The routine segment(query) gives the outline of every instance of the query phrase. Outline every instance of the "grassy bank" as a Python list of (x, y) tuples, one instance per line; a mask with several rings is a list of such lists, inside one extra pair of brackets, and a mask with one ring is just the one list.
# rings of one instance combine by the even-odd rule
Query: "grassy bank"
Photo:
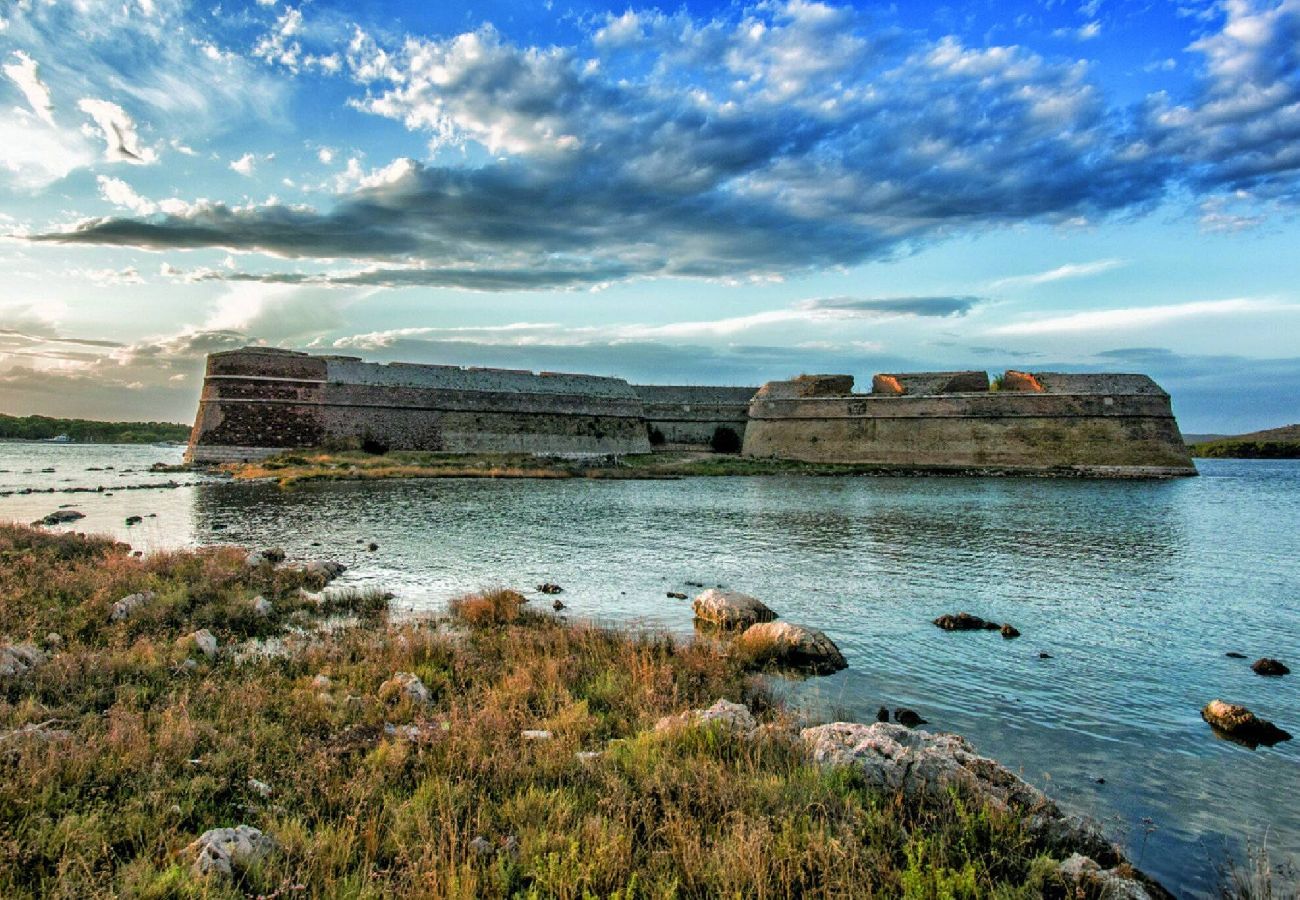
[(771, 460), (697, 452), (672, 452), (621, 456), (616, 459), (580, 460), (535, 457), (527, 454), (449, 454), (415, 451), (393, 451), (380, 455), (354, 451), (290, 451), (253, 463), (234, 464), (222, 467), (238, 480), (274, 479), (282, 486), (317, 480), (363, 480), (393, 478), (483, 477), (488, 478), (606, 478), (657, 479), (696, 476), (730, 476), (794, 474), (820, 476), (879, 473), (881, 466), (864, 465), (816, 464), (789, 460)]
[(161, 422), (110, 422), (80, 419), (69, 419), (34, 416), (19, 417), (0, 414), (0, 440), (45, 440), (66, 434), (72, 441), (94, 443), (151, 443), (163, 441), (187, 441), (190, 431), (189, 425)]
[[(764, 721), (779, 726), (788, 719), (741, 660), (716, 644), (599, 629), (532, 612), (513, 592), (495, 591), (454, 604), (452, 620), (389, 622), (382, 596), (340, 593), (320, 607), (317, 582), (297, 568), (248, 567), (241, 551), (222, 549), (135, 557), (121, 544), (0, 525), (0, 644), (32, 641), (46, 652), (27, 672), (0, 676), (0, 897), (189, 896), (473, 897), (1063, 896), (1048, 850), (1030, 838), (1018, 817), (988, 808), (955, 791), (920, 803), (870, 789), (853, 770), (814, 767), (792, 729), (773, 727), (747, 739), (719, 727), (655, 731), (658, 718), (725, 698), (747, 704)], [(275, 852), (233, 877), (194, 875), (186, 846), (208, 828), (253, 825), (275, 839)], [(153, 593), (121, 621), (112, 621), (113, 602), (141, 590)], [(189, 633), (206, 627), (219, 641), (216, 655), (206, 656)], [(401, 671), (418, 677), (428, 695), (413, 698), (393, 676)], [(348, 627), (319, 628), (343, 613)], [(525, 730), (545, 730), (551, 736), (529, 740)], [(257, 614), (255, 595), (272, 603)]]

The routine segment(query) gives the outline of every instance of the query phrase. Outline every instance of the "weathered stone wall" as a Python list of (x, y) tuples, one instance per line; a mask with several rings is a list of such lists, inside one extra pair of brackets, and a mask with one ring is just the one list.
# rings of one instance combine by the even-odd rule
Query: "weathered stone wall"
[(657, 437), (651, 441), (656, 448), (670, 449), (687, 448), (709, 450), (719, 429), (731, 429), (739, 443), (743, 441), (748, 415), (749, 402), (757, 390), (751, 387), (668, 386), (655, 385), (634, 385), (633, 388), (642, 400), (647, 427), (652, 435), (662, 436), (662, 444)]
[(978, 469), (1032, 472), (1067, 470), (1100, 474), (1163, 475), (1196, 474), (1171, 411), (1168, 396), (1144, 376), (1064, 376), (1044, 374), (1036, 376), (1044, 390), (932, 395), (844, 394), (842, 380), (816, 387), (806, 381), (766, 384), (752, 401), (743, 454), (750, 456), (875, 465), (896, 469)]
[(228, 461), (232, 458), (253, 459), (283, 448), (318, 446), (334, 441), (366, 440), (389, 449), (419, 449), (452, 452), (525, 452), (543, 455), (595, 455), (649, 452), (640, 398), (624, 380), (591, 376), (438, 366), (371, 364), (352, 357), (323, 357), (285, 351), (248, 348), (211, 355), (187, 457), (195, 461)]

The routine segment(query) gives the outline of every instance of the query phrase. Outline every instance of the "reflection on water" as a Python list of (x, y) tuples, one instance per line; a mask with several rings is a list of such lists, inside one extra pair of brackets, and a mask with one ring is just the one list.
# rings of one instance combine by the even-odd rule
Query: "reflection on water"
[[(691, 583), (722, 584), (759, 595), (786, 618), (821, 627), (841, 645), (852, 666), (834, 677), (785, 685), (791, 700), (813, 711), (870, 719), (879, 704), (913, 706), (937, 728), (960, 732), (1071, 807), (1092, 814), (1148, 868), (1181, 893), (1209, 893), (1217, 882), (1214, 861), (1243, 838), (1267, 839), (1275, 861), (1300, 857), (1300, 740), (1253, 752), (1214, 737), (1197, 712), (1212, 697), (1243, 703), (1293, 731), (1300, 730), (1300, 680), (1259, 678), (1225, 651), (1300, 661), (1300, 465), (1290, 462), (1205, 461), (1202, 478), (1167, 482), (1046, 481), (1029, 479), (841, 478), (690, 479), (676, 482), (453, 480), (309, 485), (289, 493), (259, 485), (211, 484), (189, 489), (72, 497), (86, 515), (78, 530), (110, 530), (146, 550), (194, 543), (278, 544), (299, 557), (328, 554), (352, 566), (344, 582), (383, 585), (411, 608), (435, 608), (457, 593), (495, 583), (522, 586), (558, 581), (570, 615), (689, 631), (689, 601), (668, 599), (666, 591), (696, 592)], [(995, 633), (946, 633), (929, 623), (937, 614), (960, 610), (1015, 624), (1025, 636), (1008, 642)], [(0, 516), (28, 521), (69, 500), (48, 496), (0, 498)], [(125, 515), (156, 512), (143, 526), (125, 527)], [(14, 469), (12, 451), (0, 444), (0, 469)]]

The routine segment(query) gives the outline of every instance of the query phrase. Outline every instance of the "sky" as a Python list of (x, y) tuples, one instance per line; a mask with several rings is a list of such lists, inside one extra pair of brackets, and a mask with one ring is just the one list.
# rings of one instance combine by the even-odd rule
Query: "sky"
[(874, 372), (944, 369), (1147, 372), (1171, 393), (1183, 431), (1233, 433), (1300, 421), (1300, 0), (1036, 0), (844, 5), (800, 0), (660, 6), (573, 2), (6, 0), (0, 7), (0, 412), (114, 419), (193, 419), (206, 353), (252, 344), (402, 361), (591, 372), (647, 383), (757, 384), (806, 372), (853, 373), (864, 387)]

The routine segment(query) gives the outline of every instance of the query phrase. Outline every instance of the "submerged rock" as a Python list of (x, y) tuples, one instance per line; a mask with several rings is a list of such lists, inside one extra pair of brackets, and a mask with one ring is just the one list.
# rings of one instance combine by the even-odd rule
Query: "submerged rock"
[(719, 698), (710, 708), (689, 710), (682, 713), (661, 718), (656, 724), (654, 730), (660, 732), (689, 727), (705, 726), (718, 723), (733, 731), (750, 734), (757, 728), (757, 721), (746, 706)]
[(1000, 627), (996, 624), (963, 611), (956, 614), (944, 614), (933, 620), (933, 624), (945, 630), (954, 631), (993, 630)]
[(700, 594), (693, 600), (693, 611), (697, 619), (708, 624), (724, 628), (746, 628), (756, 623), (773, 621), (777, 615), (759, 599), (734, 591), (715, 589), (707, 589)]
[(552, 608), (556, 611), (560, 611), (566, 608), (564, 603), (560, 599), (555, 599), (552, 604)]
[(820, 675), (829, 674), (845, 669), (848, 664), (842, 653), (832, 640), (820, 630), (787, 622), (761, 622), (749, 626), (738, 639), (738, 646), (760, 663), (770, 663)]
[(84, 518), (85, 514), (76, 510), (68, 509), (60, 509), (52, 512), (31, 524), (36, 525), (51, 525), (64, 524)]
[(878, 709), (876, 716), (876, 721), (885, 723), (889, 722), (890, 718), (889, 710), (886, 707), (882, 706)]
[(562, 593), (563, 589), (560, 585), (554, 583), (546, 582), (536, 586), (536, 588), (540, 593), (550, 595)]
[(1251, 668), (1256, 674), (1264, 676), (1281, 676), (1290, 674), (1290, 669), (1283, 663), (1276, 659), (1264, 657), (1259, 659), (1252, 664)]
[(1013, 639), (1021, 636), (1021, 632), (1009, 623), (1006, 623), (1001, 626), (1000, 632), (1003, 638), (1008, 639)]
[(385, 701), (404, 696), (419, 703), (427, 703), (432, 701), (432, 693), (417, 675), (409, 672), (397, 672), (380, 686), (378, 694), (380, 700)]
[(186, 848), (186, 853), (196, 855), (192, 870), (196, 875), (203, 876), (211, 874), (230, 876), (257, 863), (275, 850), (274, 839), (255, 828), (242, 824), (234, 828), (217, 828), (205, 832)]
[(914, 710), (902, 707), (894, 709), (894, 718), (896, 722), (910, 729), (923, 724), (928, 724), (928, 721), (924, 719)]
[(1252, 748), (1259, 745), (1268, 746), (1291, 739), (1291, 735), (1271, 722), (1259, 718), (1246, 707), (1216, 699), (1206, 705), (1201, 712), (1201, 717), (1217, 731), (1236, 741)]
[(0, 676), (11, 677), (22, 675), (46, 660), (46, 655), (32, 643), (20, 643), (15, 645), (0, 646)]
[(1241, 659), (1246, 659), (1247, 655), (1242, 653), (1233, 651), (1229, 651), (1224, 654), (1226, 658)]
[(669, 591), (666, 595), (668, 598), (673, 599), (683, 600), (687, 599), (687, 594), (680, 592)]
[(143, 521), (143, 517), (139, 515), (132, 515), (125, 518), (125, 525), (130, 526), (142, 523)]

